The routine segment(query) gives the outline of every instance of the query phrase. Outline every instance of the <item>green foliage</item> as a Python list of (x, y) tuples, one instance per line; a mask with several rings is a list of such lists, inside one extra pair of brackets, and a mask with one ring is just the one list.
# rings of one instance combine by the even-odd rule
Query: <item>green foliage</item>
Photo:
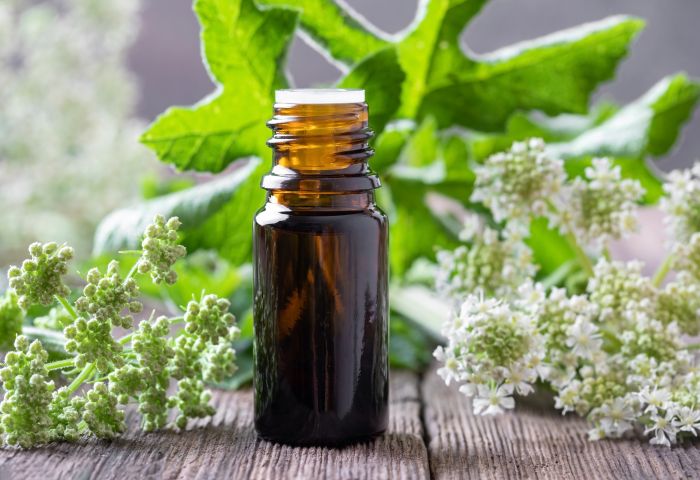
[[(271, 114), (275, 90), (290, 85), (285, 73), (286, 56), (293, 34), (300, 33), (344, 73), (337, 86), (366, 89), (376, 154), (371, 163), (384, 185), (377, 193), (378, 202), (390, 217), (391, 267), (395, 280), (402, 281), (416, 259), (435, 261), (436, 250), (456, 247), (464, 209), (490, 215), (481, 205), (470, 202), (474, 181), (473, 167), (493, 153), (507, 149), (515, 141), (539, 136), (547, 142), (551, 153), (566, 160), (566, 174), (580, 177), (596, 155), (609, 155), (625, 176), (639, 180), (646, 191), (645, 202), (654, 202), (661, 196), (661, 184), (646, 162), (669, 151), (698, 101), (699, 83), (681, 74), (665, 78), (635, 102), (621, 107), (606, 102), (589, 110), (590, 96), (601, 83), (610, 80), (644, 24), (639, 18), (615, 16), (477, 56), (460, 44), (460, 35), (488, 0), (428, 0), (421, 2), (416, 19), (404, 32), (387, 36), (332, 0), (196, 0), (194, 9), (201, 26), (203, 60), (217, 90), (191, 107), (173, 107), (156, 119), (141, 138), (162, 160), (178, 169), (221, 173), (219, 178), (112, 213), (100, 224), (95, 241), (96, 253), (137, 247), (133, 242), (155, 213), (180, 216), (185, 225), (181, 240), (188, 250), (215, 250), (235, 268), (250, 263), (252, 242), (249, 225), (255, 212), (264, 202), (264, 192), (259, 186), (260, 177), (269, 169), (266, 122)], [(528, 241), (541, 278), (555, 279), (560, 284), (575, 284), (581, 270), (558, 268), (577, 257), (568, 240), (540, 220), (531, 223)], [(399, 310), (411, 319), (410, 301)]]
[[(49, 290), (61, 307), (60, 313), (54, 307), (43, 321), (37, 321), (14, 339), (14, 349), (6, 354), (0, 378), (5, 393), (0, 406), (0, 435), (3, 443), (28, 447), (54, 440), (75, 440), (85, 432), (100, 438), (112, 438), (126, 429), (124, 409), (119, 406), (136, 399), (144, 430), (148, 431), (165, 427), (171, 408), (177, 411), (176, 426), (183, 429), (190, 418), (211, 415), (216, 410), (208, 403), (212, 396), (205, 387), (205, 382), (220, 382), (236, 371), (236, 356), (231, 344), (239, 334), (228, 300), (203, 291), (199, 294), (202, 301), (191, 300), (182, 316), (143, 319), (133, 331), (116, 338), (115, 327), (127, 330), (133, 327), (132, 315), (142, 311), (137, 278), (142, 275), (161, 288), (176, 281), (178, 269), (173, 265), (185, 251), (177, 242), (180, 220), (156, 216), (154, 222), (146, 227), (143, 237), (144, 249), (139, 256), (124, 277), (117, 261), (111, 260), (102, 272), (96, 267), (88, 271), (82, 294), (73, 304), (63, 294), (71, 293), (64, 288), (63, 277), (67, 271), (67, 247), (58, 248), (55, 244), (33, 244), (30, 249), (31, 259), (7, 274), (16, 280), (0, 306), (0, 320), (6, 320), (4, 327), (16, 326), (11, 322), (21, 322), (25, 314), (15, 289), (22, 289), (27, 308), (34, 302), (46, 304)], [(60, 371), (66, 379), (67, 386), (56, 391), (49, 375), (51, 371)], [(44, 341), (62, 354), (61, 359), (49, 363)], [(39, 327), (42, 323), (51, 328), (63, 327), (63, 334)], [(169, 396), (172, 379), (177, 380), (177, 389)], [(171, 328), (177, 325), (183, 326), (171, 336)], [(86, 391), (80, 390), (87, 383), (93, 387)], [(28, 336), (38, 338), (30, 344)]]
[[(459, 36), (487, 0), (432, 0), (421, 3), (417, 18), (404, 33), (389, 36), (378, 31), (358, 16), (329, 0), (235, 0), (197, 0), (194, 7), (202, 28), (203, 60), (218, 90), (192, 107), (174, 107), (162, 114), (141, 137), (163, 161), (183, 170), (220, 172), (234, 162), (249, 162), (226, 177), (110, 215), (97, 232), (96, 251), (128, 247), (134, 224), (141, 228), (156, 208), (185, 220), (184, 244), (192, 250), (202, 248), (215, 249), (236, 266), (250, 261), (250, 219), (265, 197), (257, 182), (269, 165), (249, 157), (267, 158), (265, 123), (270, 114), (274, 90), (289, 85), (284, 72), (286, 52), (294, 32), (302, 32), (325, 56), (347, 70), (338, 86), (366, 88), (372, 126), (377, 133), (373, 165), (384, 185), (377, 197), (391, 219), (392, 270), (401, 277), (418, 257), (434, 258), (436, 248), (455, 246), (457, 229), (444, 208), (433, 208), (435, 196), (443, 196), (467, 208), (476, 208), (468, 201), (474, 177), (471, 166), (492, 153), (508, 148), (513, 141), (538, 136), (549, 142), (551, 151), (567, 159), (569, 175), (578, 175), (596, 154), (613, 156), (625, 175), (641, 180), (647, 191), (646, 201), (655, 201), (660, 193), (660, 185), (645, 163), (646, 157), (663, 155), (670, 149), (698, 100), (698, 83), (681, 74), (666, 78), (638, 100), (620, 109), (608, 103), (588, 112), (590, 96), (599, 84), (610, 79), (644, 23), (635, 17), (615, 16), (478, 56), (462, 48)], [(536, 260), (545, 259), (550, 248), (570, 256), (557, 234), (540, 229), (530, 239)]]
[(21, 333), (24, 315), (18, 302), (18, 298), (15, 292), (11, 291), (7, 291), (0, 299), (0, 350), (5, 350), (13, 344), (16, 336)]

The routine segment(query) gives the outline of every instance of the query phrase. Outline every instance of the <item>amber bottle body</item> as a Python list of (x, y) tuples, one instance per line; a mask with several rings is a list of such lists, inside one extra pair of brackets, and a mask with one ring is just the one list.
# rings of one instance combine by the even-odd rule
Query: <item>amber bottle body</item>
[(268, 189), (268, 201), (254, 218), (255, 424), (258, 434), (265, 439), (288, 444), (315, 445), (340, 445), (376, 436), (386, 429), (388, 412), (387, 295), (387, 223), (385, 215), (374, 204), (373, 189), (379, 186), (366, 164), (369, 155), (366, 105), (362, 104), (342, 105), (276, 105), (276, 114), (270, 124), (276, 134), (270, 142), (275, 154), (275, 167), (263, 181), (263, 187)]

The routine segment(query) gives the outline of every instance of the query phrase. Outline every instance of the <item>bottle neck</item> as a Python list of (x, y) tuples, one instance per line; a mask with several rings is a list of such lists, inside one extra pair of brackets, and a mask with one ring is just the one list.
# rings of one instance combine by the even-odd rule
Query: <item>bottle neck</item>
[(273, 131), (273, 137), (267, 142), (273, 151), (273, 168), (263, 179), (260, 185), (268, 191), (268, 201), (288, 206), (332, 208), (365, 208), (373, 203), (372, 191), (380, 185), (378, 178), (369, 170), (368, 159), (374, 153), (368, 143), (373, 134), (368, 125), (368, 112), (366, 103), (330, 104), (279, 104), (274, 105), (274, 116), (267, 124)]
[(345, 211), (352, 210), (364, 210), (374, 206), (374, 195), (372, 191), (360, 192), (335, 192), (317, 193), (295, 192), (276, 190), (278, 191), (268, 191), (267, 198), (268, 203), (290, 208), (297, 209), (330, 210), (328, 211), (337, 210)]

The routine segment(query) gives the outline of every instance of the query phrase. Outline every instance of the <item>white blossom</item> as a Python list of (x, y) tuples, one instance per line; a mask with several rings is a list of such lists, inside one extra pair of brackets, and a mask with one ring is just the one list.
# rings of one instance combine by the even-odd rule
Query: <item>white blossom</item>
[(680, 242), (685, 242), (694, 234), (700, 231), (700, 163), (696, 163), (691, 169), (674, 171), (669, 174), (663, 188), (666, 195), (661, 199), (661, 206), (666, 214), (665, 220), (669, 228), (671, 237)]
[(597, 328), (594, 324), (584, 317), (579, 317), (574, 324), (567, 331), (569, 336), (566, 341), (567, 346), (572, 347), (573, 353), (580, 357), (590, 359), (594, 353), (598, 352), (603, 344)]
[(618, 397), (611, 402), (608, 402), (601, 406), (592, 415), (599, 417), (600, 424), (606, 437), (615, 438), (619, 437), (633, 428), (633, 423), (636, 419), (636, 413), (626, 398)]
[(505, 384), (494, 388), (490, 388), (484, 385), (479, 385), (477, 395), (473, 400), (473, 410), (475, 415), (494, 415), (503, 413), (506, 410), (514, 408), (515, 402), (512, 396), (513, 391), (510, 385)]
[(619, 166), (613, 166), (612, 162), (606, 158), (593, 159), (592, 166), (585, 168), (585, 180), (581, 178), (574, 179), (569, 190), (568, 209), (571, 214), (572, 224), (578, 239), (584, 244), (600, 248), (606, 246), (609, 240), (621, 238), (625, 235), (637, 229), (637, 204), (645, 193), (638, 180), (622, 179)]
[(506, 220), (510, 222), (529, 224), (529, 216), (547, 216), (551, 214), (549, 202), (556, 201), (566, 178), (562, 160), (548, 156), (545, 152), (544, 142), (540, 139), (532, 139), (526, 142), (515, 142), (509, 151), (492, 155), (481, 165), (475, 168), (476, 182), (471, 201), (480, 202), (490, 209), (497, 223)]
[(700, 431), (700, 411), (686, 406), (679, 408), (677, 415), (677, 419), (673, 421), (673, 426), (681, 431), (690, 433), (694, 436), (697, 436), (698, 431)]
[(649, 386), (645, 386), (639, 393), (639, 397), (641, 402), (646, 405), (644, 412), (647, 413), (656, 413), (658, 410), (663, 408), (666, 403), (670, 401), (671, 397), (671, 393), (667, 389), (654, 387), (653, 389)]
[(514, 407), (513, 393), (530, 394), (537, 379), (547, 382), (555, 390), (554, 405), (564, 413), (574, 412), (590, 421), (589, 439), (618, 438), (635, 428), (643, 428), (653, 444), (670, 446), (683, 437), (697, 436), (700, 430), (700, 368), (696, 352), (686, 347), (683, 336), (700, 334), (700, 163), (691, 170), (670, 174), (664, 204), (677, 240), (667, 265), (675, 271), (675, 278), (664, 284), (662, 274), (652, 279), (643, 274), (641, 261), (620, 262), (602, 256), (596, 262), (583, 294), (573, 296), (563, 288), (547, 287), (534, 281), (534, 271), (503, 268), (507, 242), (523, 242), (532, 217), (545, 216), (578, 243), (579, 253), (585, 255), (585, 247), (605, 247), (608, 240), (621, 238), (636, 227), (636, 205), (644, 192), (638, 182), (622, 178), (621, 170), (606, 159), (595, 159), (583, 177), (567, 181), (557, 160), (548, 158), (540, 141), (515, 143), (508, 152), (492, 156), (478, 169), (473, 200), (482, 202), (502, 226), (501, 232), (472, 226), (462, 237), (472, 244), (456, 254), (441, 254), (442, 290), (459, 293), (455, 297), (465, 299), (458, 312), (444, 327), (447, 344), (434, 354), (443, 365), (437, 372), (448, 382), (458, 382), (460, 391), (473, 399), (473, 407), (476, 414), (497, 414)]
[[(469, 295), (461, 306), (459, 313), (445, 324), (443, 331), (448, 343), (435, 351), (435, 358), (444, 363), (437, 373), (448, 383), (455, 382), (460, 384), (460, 391), (468, 396), (476, 396), (474, 406), (476, 411), (491, 414), (499, 412), (498, 406), (509, 408), (513, 400), (503, 399), (503, 404), (499, 402), (489, 407), (494, 395), (507, 396), (503, 392), (510, 394), (515, 390), (524, 395), (533, 391), (532, 385), (536, 380), (544, 351), (541, 337), (537, 332), (534, 318), (528, 313), (512, 307), (507, 303), (485, 298), (481, 295)], [(499, 384), (499, 388), (491, 387)]]
[(516, 235), (503, 236), (493, 229), (479, 225), (478, 220), (467, 223), (460, 237), (464, 241), (470, 242), (470, 245), (462, 245), (451, 251), (441, 251), (437, 253), (438, 267), (436, 275), (436, 291), (459, 305), (468, 294), (480, 290), (490, 295), (505, 296), (510, 294), (535, 273), (536, 269), (534, 265), (530, 248)]
[(678, 430), (674, 425), (674, 412), (670, 410), (663, 415), (652, 414), (651, 419), (652, 424), (644, 431), (645, 435), (652, 434), (654, 435), (650, 442), (652, 444), (661, 445), (669, 447), (676, 442), (676, 438)]

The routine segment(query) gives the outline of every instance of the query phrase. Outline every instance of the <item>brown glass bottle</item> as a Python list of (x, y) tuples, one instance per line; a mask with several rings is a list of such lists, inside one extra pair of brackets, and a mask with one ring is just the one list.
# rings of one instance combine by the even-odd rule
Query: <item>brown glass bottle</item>
[(260, 437), (276, 442), (301, 445), (341, 445), (373, 437), (386, 430), (388, 413), (387, 294), (387, 219), (375, 204), (373, 190), (380, 186), (377, 177), (371, 173), (366, 160), (373, 154), (367, 143), (372, 134), (368, 127), (368, 113), (363, 91), (315, 90), (288, 90), (278, 92), (272, 120), (268, 123), (274, 134), (268, 144), (273, 148), (273, 169), (262, 179), (262, 187), (268, 191), (267, 201), (254, 218), (255, 427)]

